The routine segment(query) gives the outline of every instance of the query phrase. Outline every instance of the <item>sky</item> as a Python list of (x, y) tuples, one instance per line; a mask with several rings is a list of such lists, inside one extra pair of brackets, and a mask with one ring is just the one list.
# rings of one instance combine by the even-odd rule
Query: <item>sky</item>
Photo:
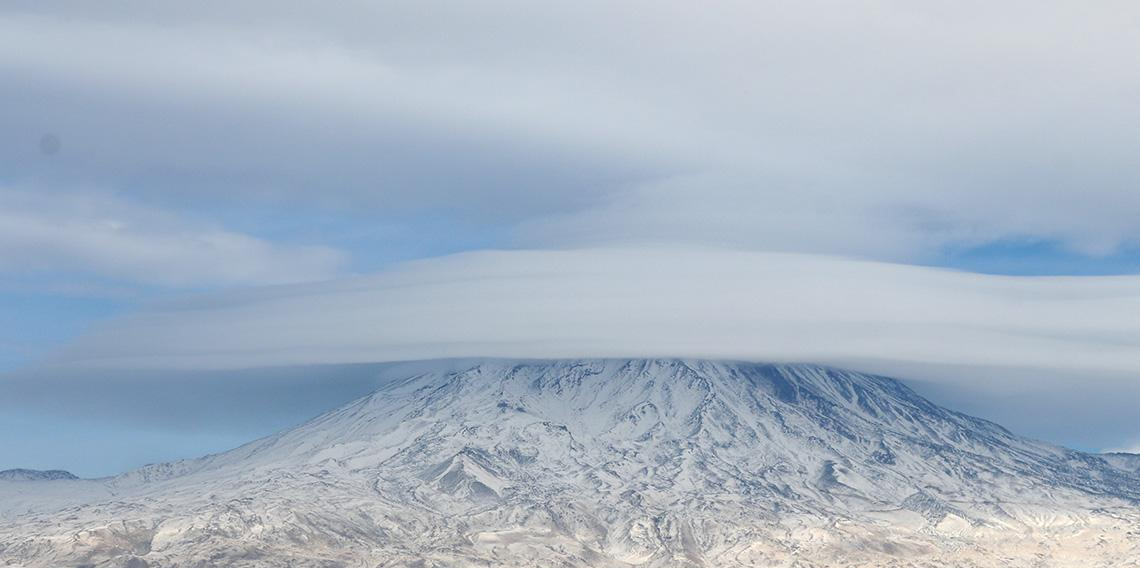
[[(183, 5), (133, 1), (46, 3), (14, 0), (0, 7), (0, 404), (7, 400), (0, 437), (0, 466), (70, 467), (87, 476), (222, 449), (287, 426), (368, 390), (384, 362), (448, 357), (679, 356), (823, 361), (901, 376), (940, 402), (990, 418), (1029, 435), (1090, 450), (1140, 448), (1140, 420), (1127, 410), (1140, 402), (1140, 331), (1130, 315), (1140, 309), (1140, 146), (1138, 5), (1133, 2), (771, 2), (356, 2), (199, 2)], [(247, 419), (222, 420), (228, 410), (204, 395), (220, 387), (244, 391)], [(116, 403), (80, 410), (94, 388)], [(186, 420), (160, 420), (134, 407), (157, 407)], [(102, 442), (78, 444), (77, 431)]]

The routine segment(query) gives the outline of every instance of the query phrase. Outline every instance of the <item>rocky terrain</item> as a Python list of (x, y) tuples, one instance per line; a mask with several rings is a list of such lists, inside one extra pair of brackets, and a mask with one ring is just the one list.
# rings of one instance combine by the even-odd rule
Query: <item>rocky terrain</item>
[(646, 567), (1120, 567), (1140, 566), (1140, 458), (1129, 454), (1091, 455), (1019, 437), (992, 423), (941, 408), (892, 379), (815, 366), (676, 360), (580, 360), (518, 362), (486, 361), (462, 370), (412, 375), (301, 426), (215, 456), (157, 465), (102, 480), (0, 481), (0, 566), (204, 567), (209, 566), (417, 567), (473, 566)]

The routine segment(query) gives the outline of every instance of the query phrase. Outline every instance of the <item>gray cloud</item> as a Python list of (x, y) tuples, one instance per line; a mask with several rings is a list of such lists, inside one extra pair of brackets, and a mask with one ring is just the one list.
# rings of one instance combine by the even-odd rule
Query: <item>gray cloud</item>
[[(1069, 2), (913, 4), (869, 0), (855, 3), (720, 2), (713, 6), (673, 2), (591, 2), (537, 6), (522, 2), (340, 3), (335, 11), (314, 3), (199, 3), (183, 8), (135, 2), (80, 4), (13, 3), (0, 21), (0, 67), (12, 80), (0, 108), (15, 135), (0, 148), (8, 178), (33, 178), (64, 186), (87, 180), (164, 200), (252, 203), (283, 202), (369, 209), (380, 219), (419, 208), (454, 207), (485, 223), (520, 224), (515, 243), (524, 246), (572, 246), (668, 240), (771, 250), (849, 254), (891, 260), (920, 260), (943, 248), (1017, 239), (1053, 241), (1094, 256), (1139, 243), (1140, 168), (1129, 151), (1140, 143), (1140, 115), (1132, 102), (1140, 92), (1140, 72), (1122, 56), (1140, 48), (1130, 25), (1140, 7), (1125, 1), (1076, 6)], [(51, 160), (29, 159), (44, 131), (60, 135), (63, 150)]]
[(373, 277), (205, 295), (174, 302), (114, 321), (61, 353), (60, 361), (98, 366), (219, 368), (280, 364), (341, 363), (477, 356), (503, 357), (676, 356), (795, 360), (873, 359), (943, 364), (1115, 372), (1140, 372), (1140, 324), (1132, 316), (1140, 307), (1140, 277), (1027, 278), (990, 276), (908, 266), (825, 257), (702, 249), (633, 248), (568, 251), (481, 252), (413, 262)]
[[(168, 26), (124, 20), (90, 22), (24, 15), (0, 19), (6, 55), (0, 62), (16, 78), (5, 119), (26, 135), (7, 139), (12, 175), (47, 181), (44, 185), (99, 184), (180, 203), (325, 205), (336, 207), (365, 206), (378, 214), (404, 214), (411, 208), (466, 208), (495, 221), (574, 206), (604, 185), (645, 177), (650, 160), (639, 160), (603, 141), (562, 135), (559, 131), (578, 127), (567, 117), (552, 118), (534, 104), (566, 105), (576, 96), (558, 82), (444, 65), (418, 67), (387, 61), (373, 52), (356, 50), (334, 38), (318, 38), (290, 29), (265, 29), (266, 37), (225, 26)], [(33, 159), (33, 141), (49, 126), (68, 142), (67, 154), (51, 161)]]

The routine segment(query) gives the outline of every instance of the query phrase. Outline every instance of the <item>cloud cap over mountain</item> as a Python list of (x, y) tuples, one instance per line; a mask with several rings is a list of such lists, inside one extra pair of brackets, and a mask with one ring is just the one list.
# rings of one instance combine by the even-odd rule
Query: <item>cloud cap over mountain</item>
[(885, 359), (906, 362), (1128, 372), (1140, 371), (1139, 323), (1132, 315), (1140, 310), (1140, 277), (1003, 277), (826, 257), (689, 248), (645, 248), (480, 252), (412, 262), (376, 276), (206, 295), (166, 303), (107, 324), (58, 355), (61, 362), (104, 366), (217, 368), (291, 364), (364, 362), (474, 356), (525, 357), (683, 356), (767, 360)]

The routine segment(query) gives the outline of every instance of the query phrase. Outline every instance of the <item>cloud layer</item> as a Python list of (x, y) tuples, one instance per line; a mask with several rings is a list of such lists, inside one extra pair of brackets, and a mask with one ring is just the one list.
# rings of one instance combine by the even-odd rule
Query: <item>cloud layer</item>
[[(1131, 150), (1140, 144), (1140, 72), (1127, 55), (1140, 50), (1132, 24), (1140, 13), (1135, 2), (900, 3), (882, 0), (851, 2), (607, 2), (584, 0), (555, 6), (512, 1), (419, 3), (341, 2), (333, 10), (320, 3), (200, 3), (178, 7), (131, 1), (92, 4), (12, 2), (0, 16), (0, 68), (11, 81), (0, 94), (0, 116), (9, 134), (0, 143), (1, 182), (30, 180), (71, 191), (77, 184), (110, 187), (150, 201), (228, 207), (269, 206), (367, 211), (377, 223), (432, 209), (459, 210), (470, 224), (513, 227), (511, 244), (532, 247), (675, 241), (773, 251), (813, 252), (905, 261), (924, 260), (946, 249), (1006, 241), (1045, 241), (1092, 256), (1140, 246), (1140, 167)], [(46, 132), (59, 137), (60, 150), (47, 160), (39, 143)]]
[(366, 362), (478, 356), (499, 357), (668, 356), (827, 361), (874, 360), (932, 364), (1121, 373), (1140, 373), (1140, 323), (1132, 315), (1140, 312), (1140, 277), (1029, 278), (988, 276), (933, 269), (826, 257), (700, 249), (631, 248), (566, 251), (480, 252), (409, 263), (373, 277), (207, 295), (166, 304), (112, 322), (60, 354), (61, 362), (102, 366), (212, 368), (321, 363)]

